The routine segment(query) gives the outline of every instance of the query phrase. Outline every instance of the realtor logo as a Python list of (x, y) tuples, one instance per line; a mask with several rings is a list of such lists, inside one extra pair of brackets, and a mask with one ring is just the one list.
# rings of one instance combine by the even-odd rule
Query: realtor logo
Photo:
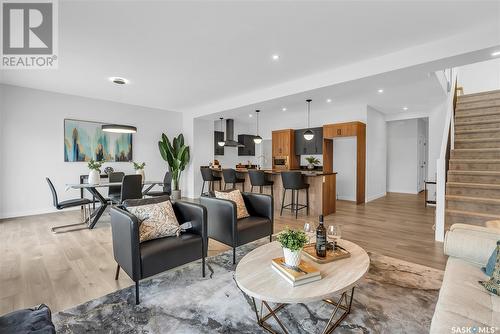
[(3, 69), (26, 69), (57, 68), (57, 57), (55, 53), (57, 49), (57, 1), (52, 1), (42, 0), (38, 1), (2, 0), (2, 60), (1, 64)]

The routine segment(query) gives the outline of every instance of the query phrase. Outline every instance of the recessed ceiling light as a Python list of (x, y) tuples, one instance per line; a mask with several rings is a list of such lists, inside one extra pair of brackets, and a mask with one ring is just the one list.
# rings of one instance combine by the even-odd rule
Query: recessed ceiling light
[(129, 84), (130, 82), (129, 80), (121, 77), (110, 77), (109, 80), (114, 83), (120, 85)]
[(287, 111), (287, 109), (288, 108), (284, 107), (283, 106), (282, 111)]
[(280, 56), (277, 54), (273, 54), (272, 57), (272, 59), (276, 61), (280, 59)]
[(332, 101), (332, 100), (328, 98), (326, 101), (327, 103), (331, 103)]
[(377, 93), (378, 91), (378, 93), (382, 93), (385, 91), (382, 89), (378, 89)]
[(406, 111), (407, 109), (408, 111), (408, 107), (404, 106), (402, 109)]
[(248, 117), (251, 118), (254, 116), (251, 114), (249, 114)]
[(491, 52), (491, 56), (495, 57), (493, 56), (499, 56), (500, 55), (500, 51), (496, 51), (492, 53)]

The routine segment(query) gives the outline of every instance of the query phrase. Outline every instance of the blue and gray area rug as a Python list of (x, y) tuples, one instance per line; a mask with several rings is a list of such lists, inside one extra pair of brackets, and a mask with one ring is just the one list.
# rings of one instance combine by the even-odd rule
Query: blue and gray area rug
[[(251, 300), (238, 289), (234, 281), (234, 270), (231, 251), (207, 259), (207, 278), (201, 278), (200, 261), (161, 274), (141, 282), (141, 305), (134, 305), (134, 286), (126, 288), (53, 315), (58, 333), (261, 333), (265, 332), (256, 324), (255, 314), (251, 306)], [(371, 270), (355, 291), (352, 312), (334, 333), (428, 333), (442, 278), (442, 271), (371, 253)], [(322, 302), (305, 304), (289, 305), (278, 314), (290, 333), (321, 333), (332, 311), (332, 306)], [(265, 241), (260, 241), (237, 249), (239, 258)], [(277, 324), (270, 322), (277, 330)]]

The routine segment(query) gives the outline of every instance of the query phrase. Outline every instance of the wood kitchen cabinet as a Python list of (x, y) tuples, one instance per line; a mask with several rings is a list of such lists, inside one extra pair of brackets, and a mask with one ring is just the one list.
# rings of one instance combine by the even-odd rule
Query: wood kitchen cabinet
[(295, 134), (293, 129), (286, 129), (282, 130), (277, 130), (272, 132), (272, 153), (273, 157), (288, 157), (289, 163), (288, 168), (298, 168), (299, 162), (297, 157), (295, 153)]

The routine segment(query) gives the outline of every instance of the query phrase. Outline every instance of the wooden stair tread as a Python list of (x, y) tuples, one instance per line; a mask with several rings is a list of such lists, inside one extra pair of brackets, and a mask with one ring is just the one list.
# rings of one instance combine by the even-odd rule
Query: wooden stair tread
[(499, 119), (487, 120), (468, 121), (463, 121), (459, 122), (457, 121), (455, 122), (455, 126), (475, 125), (494, 123), (500, 123), (500, 117)]
[(455, 134), (462, 134), (479, 133), (498, 132), (500, 132), (500, 128), (482, 128), (480, 129), (475, 129), (461, 130), (457, 130), (456, 129)]
[(472, 97), (485, 96), (489, 95), (500, 94), (500, 90), (490, 90), (492, 91), (487, 91), (475, 93), (461, 95), (457, 96), (457, 102), (459, 102), (467, 98)]
[(472, 175), (480, 175), (499, 176), (500, 178), (500, 171), (486, 171), (466, 170), (448, 170), (448, 173), (453, 174)]
[(500, 159), (491, 159), (485, 158), (487, 159), (475, 158), (452, 158), (448, 161), (452, 162), (463, 163), (500, 163)]
[(460, 143), (471, 142), (495, 142), (500, 141), (500, 138), (489, 138), (485, 137), (487, 138), (473, 138), (459, 139), (455, 139), (455, 143), (460, 142)]
[(452, 151), (467, 152), (500, 152), (500, 148), (459, 148), (455, 149), (452, 149)]
[(445, 211), (450, 214), (457, 215), (475, 217), (485, 218), (493, 220), (500, 219), (500, 215), (488, 214), (472, 211), (466, 211), (451, 209), (446, 209)]
[(472, 188), (481, 189), (499, 189), (500, 191), (500, 184), (493, 184), (477, 183), (473, 183), (455, 182), (450, 181), (446, 183), (447, 186), (454, 187)]
[(491, 204), (500, 205), (500, 199), (487, 198), (481, 197), (475, 197), (456, 195), (446, 195), (446, 200), (452, 200), (466, 202), (471, 202), (480, 203)]
[[(485, 115), (492, 115), (499, 114), (500, 112), (500, 105), (491, 105), (487, 106), (465, 107), (458, 107), (455, 111), (455, 117), (457, 118), (470, 117), (470, 116), (475, 117)], [(463, 112), (472, 111), (475, 110), (483, 110), (471, 113), (463, 114)], [(490, 109), (494, 109), (495, 110), (490, 110)]]

